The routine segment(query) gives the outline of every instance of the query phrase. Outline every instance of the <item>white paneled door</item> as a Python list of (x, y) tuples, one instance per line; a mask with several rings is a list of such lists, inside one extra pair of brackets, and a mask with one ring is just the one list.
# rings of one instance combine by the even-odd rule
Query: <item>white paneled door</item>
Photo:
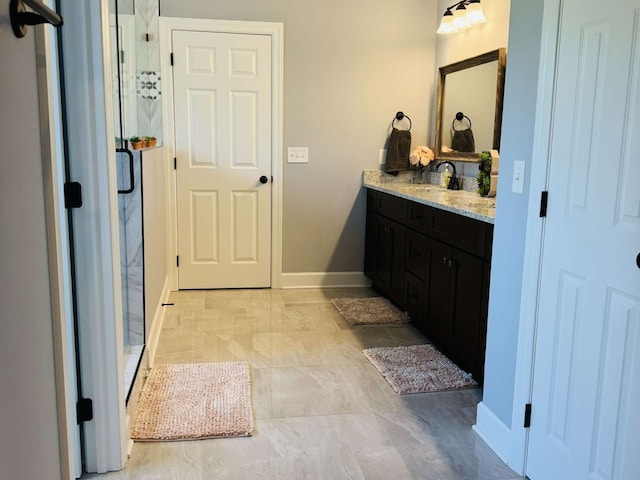
[(271, 256), (271, 36), (264, 35), (179, 31), (172, 31), (177, 173), (177, 213), (178, 219), (179, 289), (270, 287)]
[(640, 252), (640, 58), (640, 0), (564, 0), (561, 13), (549, 181), (549, 204), (544, 239), (527, 474), (533, 480), (630, 480), (640, 478), (640, 268), (637, 257)]

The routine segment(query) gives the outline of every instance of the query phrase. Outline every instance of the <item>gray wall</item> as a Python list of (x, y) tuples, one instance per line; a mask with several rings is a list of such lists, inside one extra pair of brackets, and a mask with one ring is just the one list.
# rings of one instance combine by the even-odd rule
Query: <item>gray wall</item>
[(412, 136), (414, 145), (424, 145), (431, 135), (430, 128), (434, 81), (435, 32), (437, 20), (436, 0), (415, 0), (352, 2), (329, 0), (322, 2), (301, 2), (297, 0), (260, 1), (161, 0), (161, 16), (279, 22), (284, 23), (284, 147), (294, 146), (308, 146), (310, 163), (285, 165), (283, 219), (283, 271), (287, 273), (310, 272), (362, 272), (364, 252), (365, 198), (360, 186), (362, 169), (378, 169), (379, 149), (384, 147), (390, 123), (397, 111), (404, 111), (413, 121)]
[(26, 37), (20, 40), (14, 37), (8, 20), (9, 0), (1, 0), (0, 5), (0, 82), (3, 89), (0, 99), (0, 144), (2, 148), (0, 155), (0, 302), (2, 306), (0, 325), (0, 460), (3, 479), (60, 479), (60, 460), (55, 389), (52, 322), (43, 185), (43, 172), (40, 143), (38, 98), (36, 71), (35, 36), (32, 27)]
[[(538, 65), (540, 50), (543, 2), (533, 2), (529, 0), (512, 0), (501, 144), (500, 181), (495, 221), (489, 312), (483, 403), (507, 426), (511, 425), (513, 402), (522, 283), (528, 202), (530, 193), (528, 187), (531, 169), (537, 93)], [(510, 192), (514, 160), (525, 160), (526, 166), (525, 190), (523, 195)]]

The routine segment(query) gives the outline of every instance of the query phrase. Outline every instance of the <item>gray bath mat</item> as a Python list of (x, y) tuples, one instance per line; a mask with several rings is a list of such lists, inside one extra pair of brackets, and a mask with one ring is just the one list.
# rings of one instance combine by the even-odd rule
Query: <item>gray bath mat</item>
[(392, 387), (395, 392), (399, 394), (422, 393), (472, 388), (477, 386), (471, 375), (463, 371), (445, 356), (431, 345), (414, 345), (410, 346), (373, 348), (363, 350), (364, 355), (378, 370)]
[(331, 302), (345, 320), (350, 325), (389, 324), (407, 323), (409, 319), (407, 315), (398, 309), (383, 297), (366, 297), (364, 298), (339, 298), (331, 299)]

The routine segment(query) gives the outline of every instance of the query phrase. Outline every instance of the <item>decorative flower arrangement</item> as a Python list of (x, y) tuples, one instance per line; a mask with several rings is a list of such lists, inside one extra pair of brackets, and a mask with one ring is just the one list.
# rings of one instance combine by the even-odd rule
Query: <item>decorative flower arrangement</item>
[(409, 157), (410, 163), (413, 168), (417, 169), (420, 174), (420, 179), (422, 176), (422, 174), (426, 166), (434, 160), (434, 152), (427, 146), (416, 146), (412, 151)]
[(491, 179), (490, 175), (491, 169), (491, 165), (492, 161), (491, 156), (488, 152), (483, 152), (479, 154), (478, 165), (479, 170), (477, 176), (477, 180), (478, 186), (477, 193), (482, 196), (486, 196), (489, 192), (491, 187)]

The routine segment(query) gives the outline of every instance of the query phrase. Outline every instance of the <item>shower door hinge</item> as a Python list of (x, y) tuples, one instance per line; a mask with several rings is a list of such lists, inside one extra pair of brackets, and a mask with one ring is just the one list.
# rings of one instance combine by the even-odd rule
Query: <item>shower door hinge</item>
[(173, 66), (174, 64), (174, 56), (172, 51), (170, 54), (170, 65)]
[(178, 158), (174, 157), (174, 170), (177, 170), (177, 159)]
[(65, 208), (69, 209), (74, 208), (78, 208), (82, 207), (82, 188), (80, 182), (66, 182), (64, 185), (64, 198)]
[(176, 256), (176, 266), (179, 267), (179, 256)]
[(524, 428), (529, 428), (531, 424), (531, 413), (532, 405), (533, 404), (529, 403), (525, 405), (524, 422)]
[(542, 191), (541, 194), (540, 213), (539, 217), (546, 217), (547, 215), (548, 195), (548, 191)]
[(93, 410), (92, 399), (88, 398), (82, 398), (77, 401), (76, 408), (77, 424), (93, 420)]
[(145, 37), (146, 42), (150, 42), (150, 36), (148, 32), (147, 34), (146, 32)]

